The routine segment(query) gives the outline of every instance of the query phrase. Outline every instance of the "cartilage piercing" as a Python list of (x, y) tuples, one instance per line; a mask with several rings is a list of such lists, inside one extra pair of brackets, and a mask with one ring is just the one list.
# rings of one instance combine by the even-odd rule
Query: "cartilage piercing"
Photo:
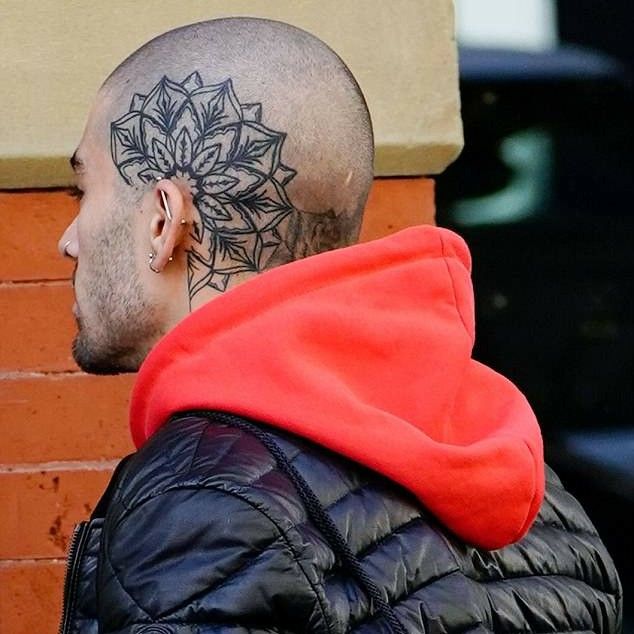
[[(167, 198), (165, 193), (163, 190), (159, 190), (167, 217), (170, 222), (172, 221), (173, 217), (167, 201)], [(163, 179), (160, 177), (156, 177), (157, 182), (159, 182)]]
[(160, 194), (162, 199), (166, 215), (169, 221), (171, 222), (173, 218), (171, 211), (169, 207), (166, 195), (164, 191), (160, 189)]

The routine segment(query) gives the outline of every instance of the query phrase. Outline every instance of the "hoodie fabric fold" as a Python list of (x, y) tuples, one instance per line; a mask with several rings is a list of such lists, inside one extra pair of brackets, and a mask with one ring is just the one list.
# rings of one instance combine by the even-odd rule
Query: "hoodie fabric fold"
[(132, 395), (130, 424), (135, 445), (140, 446), (175, 412), (199, 409), (224, 410), (293, 432), (376, 471), (410, 490), (441, 523), (468, 543), (491, 549), (517, 541), (528, 531), (540, 507), (544, 490), (544, 469), (541, 436), (535, 416), (522, 394), (510, 381), (471, 358), (474, 339), (474, 309), (469, 252), (463, 240), (448, 230), (427, 226), (408, 229), (380, 240), (322, 254), (267, 271), (223, 294), (192, 313), (158, 343), (142, 365)]

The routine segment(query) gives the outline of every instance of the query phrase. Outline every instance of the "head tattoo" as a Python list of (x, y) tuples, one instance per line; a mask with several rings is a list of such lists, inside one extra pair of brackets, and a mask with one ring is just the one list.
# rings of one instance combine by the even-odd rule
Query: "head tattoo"
[(264, 269), (282, 241), (280, 229), (294, 209), (284, 189), (297, 172), (280, 162), (285, 133), (273, 130), (263, 124), (261, 103), (239, 103), (230, 78), (219, 84), (204, 85), (199, 73), (195, 72), (179, 83), (164, 76), (147, 95), (134, 94), (128, 113), (111, 123), (111, 153), (120, 175), (128, 185), (150, 182), (159, 178), (178, 177), (188, 184), (199, 216), (192, 228), (192, 245), (188, 252), (188, 282), (190, 298), (207, 286), (224, 292), (231, 275), (242, 272), (258, 272)]

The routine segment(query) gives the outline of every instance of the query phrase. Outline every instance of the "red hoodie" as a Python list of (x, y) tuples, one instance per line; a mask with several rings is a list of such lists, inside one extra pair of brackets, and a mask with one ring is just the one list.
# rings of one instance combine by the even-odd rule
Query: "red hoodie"
[(249, 417), (300, 435), (379, 472), (413, 492), (441, 523), (469, 543), (492, 549), (517, 541), (528, 531), (539, 509), (544, 489), (542, 442), (536, 418), (524, 397), (510, 381), (471, 358), (474, 336), (474, 312), (469, 253), (463, 240), (448, 230), (427, 226), (408, 229), (387, 238), (315, 256), (265, 272), (222, 295), (191, 314), (158, 343), (142, 365), (131, 399), (131, 430), (138, 447), (175, 412), (196, 409), (218, 409)]

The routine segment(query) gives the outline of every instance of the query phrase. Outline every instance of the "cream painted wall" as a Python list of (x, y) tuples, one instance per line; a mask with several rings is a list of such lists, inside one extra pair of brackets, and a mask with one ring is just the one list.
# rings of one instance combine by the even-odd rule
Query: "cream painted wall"
[(462, 143), (452, 2), (448, 0), (254, 0), (110, 1), (49, 0), (0, 0), (0, 188), (34, 187), (64, 185), (71, 180), (67, 160), (79, 138), (93, 97), (104, 78), (122, 59), (148, 39), (171, 28), (199, 20), (230, 15), (249, 15), (283, 20), (310, 31), (332, 46), (350, 66), (366, 96), (374, 122), (377, 150), (375, 167), (377, 175), (435, 174), (442, 171), (459, 153)]

